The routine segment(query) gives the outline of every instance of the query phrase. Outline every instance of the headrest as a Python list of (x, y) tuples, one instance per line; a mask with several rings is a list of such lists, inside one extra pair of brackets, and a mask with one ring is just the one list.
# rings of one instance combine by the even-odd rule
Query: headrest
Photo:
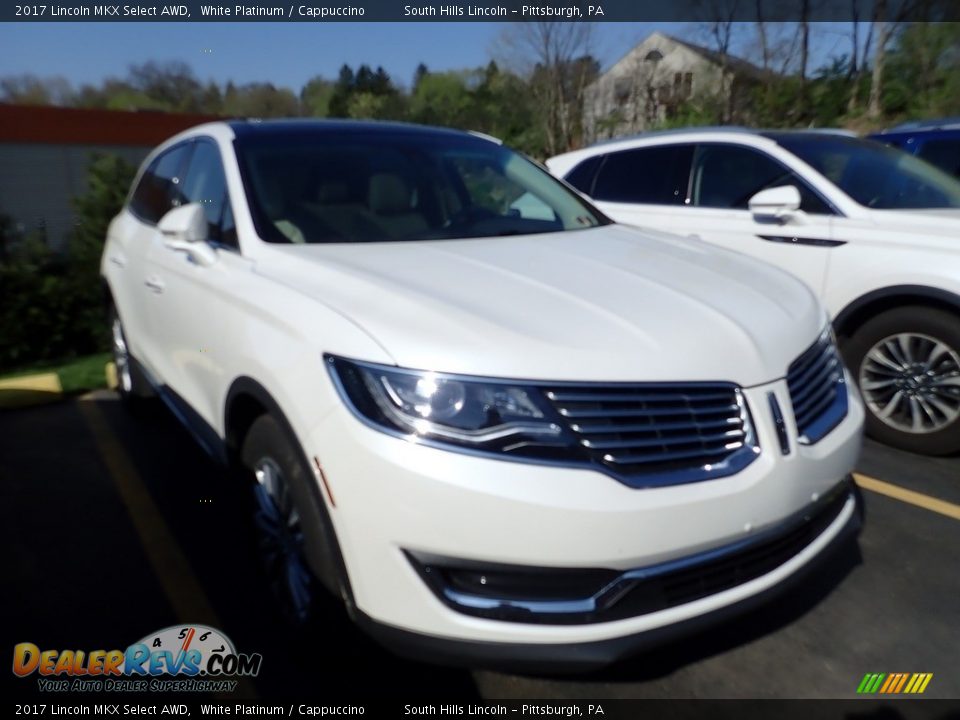
[(321, 183), (316, 187), (315, 201), (319, 204), (329, 205), (345, 203), (348, 200), (349, 190), (347, 182), (342, 180), (329, 180)]
[(412, 194), (410, 188), (401, 176), (390, 173), (379, 173), (371, 176), (368, 187), (368, 204), (371, 211), (378, 214), (386, 214), (403, 212), (411, 210), (412, 200)]

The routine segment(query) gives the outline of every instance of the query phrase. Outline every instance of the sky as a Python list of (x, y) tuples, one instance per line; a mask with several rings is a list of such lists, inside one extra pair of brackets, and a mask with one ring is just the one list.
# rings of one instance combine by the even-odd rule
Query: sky
[[(226, 83), (267, 82), (297, 90), (317, 74), (333, 79), (342, 64), (381, 66), (400, 84), (408, 87), (420, 61), (435, 71), (469, 68), (485, 65), (496, 53), (497, 40), (505, 25), (497, 23), (267, 23), (77, 23), (0, 23), (0, 76), (30, 73), (43, 77), (63, 76), (75, 86), (85, 83), (98, 83), (108, 76), (123, 77), (129, 64), (151, 61), (182, 60), (191, 65), (198, 78)], [(596, 23), (595, 28), (595, 53), (605, 69), (655, 29), (697, 41), (698, 26), (691, 23)], [(815, 66), (843, 49), (849, 24), (820, 23), (813, 55)], [(701, 44), (709, 42), (701, 35)]]

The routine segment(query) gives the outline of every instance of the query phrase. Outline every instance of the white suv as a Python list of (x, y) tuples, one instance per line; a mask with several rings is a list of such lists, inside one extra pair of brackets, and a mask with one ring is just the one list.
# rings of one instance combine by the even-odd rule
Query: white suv
[(886, 443), (919, 453), (948, 454), (960, 451), (960, 182), (919, 159), (880, 144), (835, 132), (797, 131), (756, 132), (739, 129), (702, 129), (657, 133), (604, 143), (548, 160), (550, 170), (593, 199), (608, 216), (623, 223), (661, 229), (733, 249), (777, 265), (805, 281), (822, 300), (831, 314), (842, 352), (868, 406), (867, 433)]
[(489, 139), (456, 132), (393, 124), (286, 121), (207, 124), (172, 138), (146, 159), (124, 209), (110, 225), (101, 267), (111, 301), (115, 359), (123, 398), (158, 393), (214, 456), (243, 470), (257, 501), (257, 524), (276, 593), (291, 620), (308, 621), (317, 582), (343, 597), (354, 618), (388, 645), (436, 658), (587, 664), (607, 662), (673, 629), (755, 602), (806, 568), (859, 526), (858, 500), (848, 478), (859, 451), (863, 408), (847, 382), (822, 307), (802, 283), (769, 266), (734, 253), (613, 225), (590, 205), (534, 164)]

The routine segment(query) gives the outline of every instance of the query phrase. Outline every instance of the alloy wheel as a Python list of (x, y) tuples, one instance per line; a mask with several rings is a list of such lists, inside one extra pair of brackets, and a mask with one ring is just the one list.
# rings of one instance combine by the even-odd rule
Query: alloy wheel
[(112, 353), (117, 376), (117, 380), (122, 392), (128, 394), (132, 391), (133, 385), (133, 381), (131, 372), (129, 352), (126, 343), (121, 321), (118, 317), (114, 317), (112, 324)]
[(865, 354), (859, 370), (859, 385), (866, 404), (878, 419), (899, 431), (917, 434), (932, 433), (943, 429), (960, 418), (960, 356), (956, 350), (941, 340), (924, 334), (904, 332), (883, 338)]
[(256, 526), (259, 533), (259, 546), (269, 579), (286, 613), (297, 623), (304, 623), (308, 620), (313, 600), (312, 578), (304, 557), (303, 549), (304, 539), (299, 514), (294, 504), (289, 485), (279, 464), (270, 457), (264, 457), (256, 463), (253, 470), (256, 481), (254, 488)]

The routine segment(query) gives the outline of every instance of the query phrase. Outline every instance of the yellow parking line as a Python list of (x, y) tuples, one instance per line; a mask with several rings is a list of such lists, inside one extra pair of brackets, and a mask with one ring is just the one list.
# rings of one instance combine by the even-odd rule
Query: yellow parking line
[(80, 401), (78, 405), (94, 438), (97, 448), (126, 507), (154, 572), (178, 617), (195, 622), (216, 625), (217, 619), (186, 559), (128, 456), (116, 441), (102, 414), (94, 402)]
[[(93, 437), (98, 451), (128, 512), (153, 571), (177, 617), (184, 623), (202, 623), (218, 628), (222, 626), (191, 567), (127, 454), (117, 442), (102, 413), (92, 400), (80, 400), (77, 404)], [(255, 692), (246, 679), (241, 679), (231, 698), (256, 698)]]
[(952, 503), (867, 476), (854, 472), (854, 479), (860, 487), (922, 508), (960, 521), (960, 505)]

